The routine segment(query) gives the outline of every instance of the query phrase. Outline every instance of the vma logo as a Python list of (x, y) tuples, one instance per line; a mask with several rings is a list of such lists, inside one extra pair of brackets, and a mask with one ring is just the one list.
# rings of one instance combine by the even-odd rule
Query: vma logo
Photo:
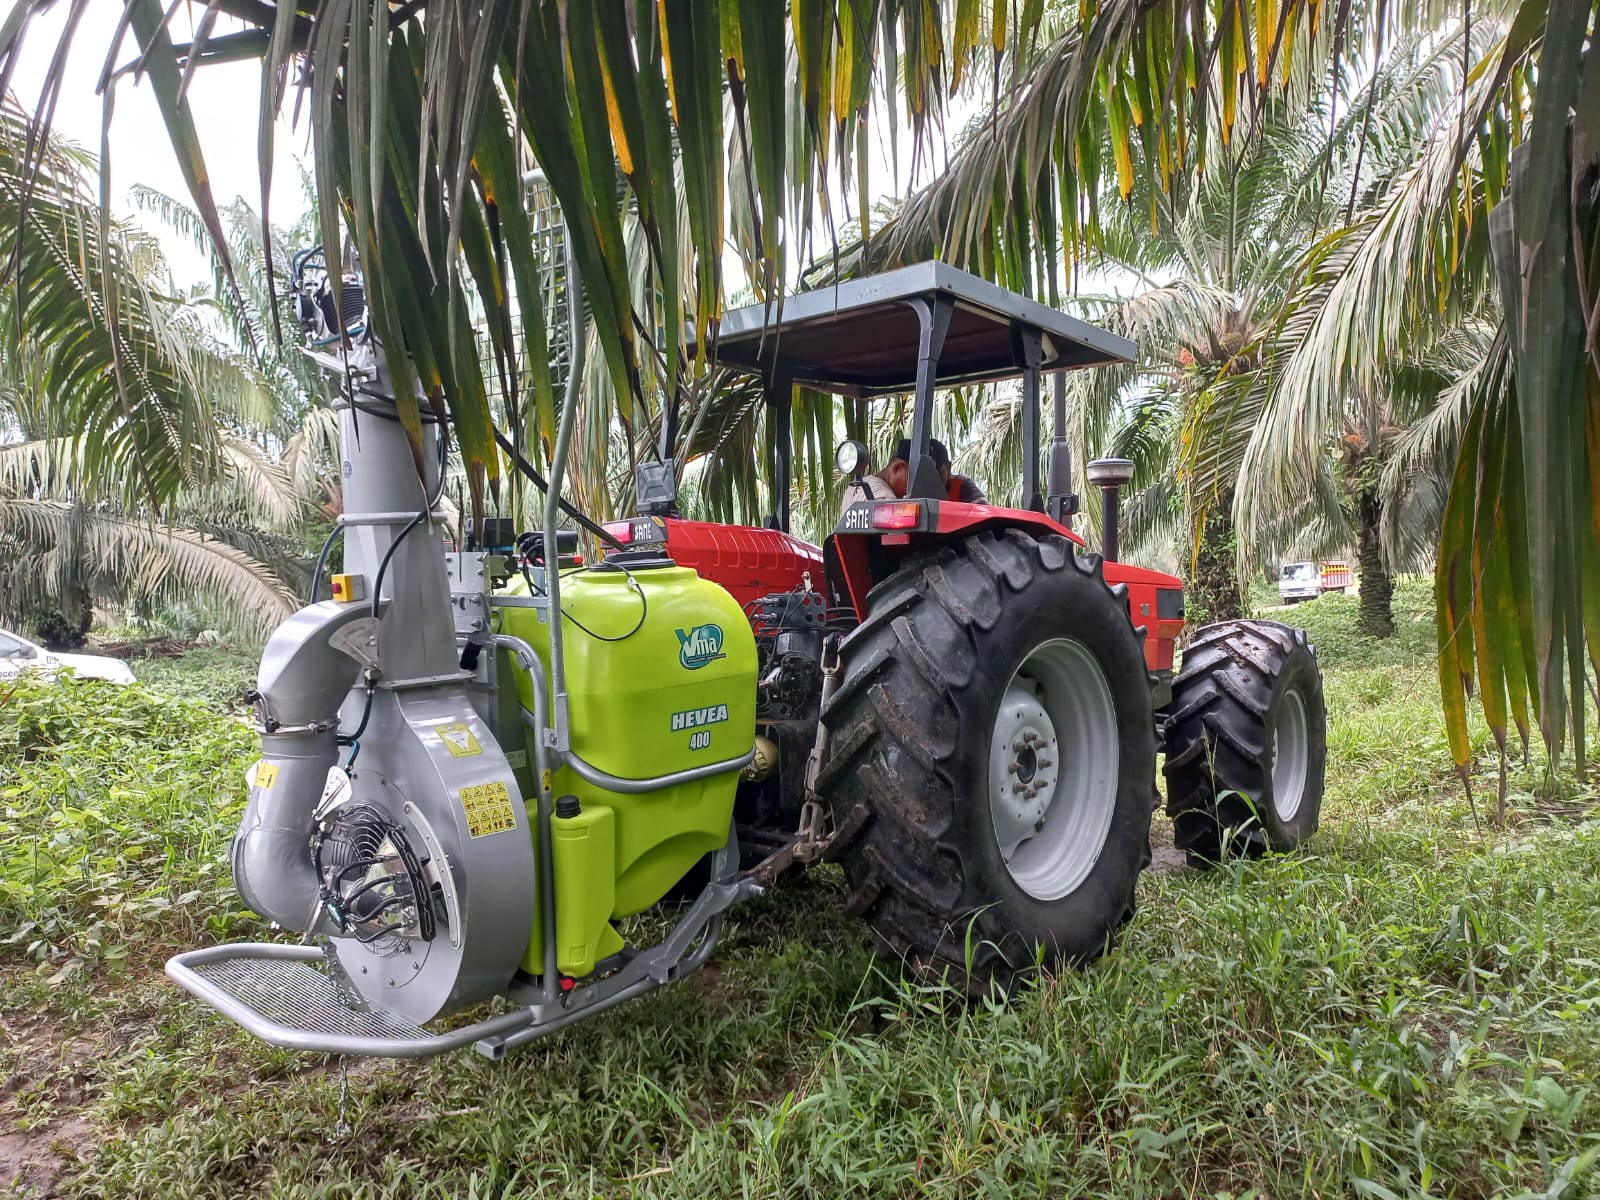
[(686, 631), (682, 629), (675, 630), (680, 645), (679, 656), (681, 665), (687, 670), (697, 670), (712, 662), (723, 658), (724, 634), (720, 627), (714, 624), (697, 625)]

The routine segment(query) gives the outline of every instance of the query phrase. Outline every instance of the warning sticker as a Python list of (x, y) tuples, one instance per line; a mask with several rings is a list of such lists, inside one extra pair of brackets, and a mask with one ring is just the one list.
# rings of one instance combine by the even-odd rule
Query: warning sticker
[(455, 758), (461, 758), (479, 755), (482, 747), (466, 723), (448, 723), (435, 726), (435, 731), (439, 736), (450, 755)]
[(466, 819), (470, 837), (475, 838), (516, 829), (515, 809), (506, 785), (498, 780), (490, 783), (465, 787), (459, 793)]
[(279, 769), (277, 765), (260, 761), (255, 765), (254, 770), (253, 786), (263, 791), (271, 790), (275, 783)]

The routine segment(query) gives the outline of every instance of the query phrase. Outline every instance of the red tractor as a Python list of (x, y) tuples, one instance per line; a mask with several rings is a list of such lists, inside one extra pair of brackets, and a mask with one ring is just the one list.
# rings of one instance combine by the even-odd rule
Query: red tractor
[[(1132, 475), (1125, 460), (1097, 460), (1087, 474), (1104, 492), (1104, 554), (1089, 553), (1069, 523), (1078, 506), (1065, 434), (1064, 389), (1057, 380), (1047, 479), (1041, 482), (1040, 375), (1131, 361), (1132, 343), (941, 263), (927, 263), (786, 298), (780, 310), (756, 305), (726, 314), (710, 358), (748, 371), (763, 380), (777, 447), (769, 517), (761, 528), (680, 519), (668, 453), (638, 471), (639, 516), (606, 527), (632, 550), (658, 549), (724, 587), (746, 608), (760, 657), (756, 756), (741, 781), (734, 809), (745, 859), (761, 880), (820, 855), (841, 863), (851, 887), (849, 910), (867, 919), (890, 952), (978, 992), (1052, 961), (1085, 961), (1102, 951), (1133, 911), (1138, 874), (1149, 862), (1157, 751), (1164, 751), (1167, 801), (1177, 844), (1199, 866), (1232, 852), (1288, 851), (1317, 829), (1326, 761), (1321, 672), (1303, 631), (1270, 621), (1228, 621), (1194, 631), (1174, 679), (1174, 646), (1184, 624), (1181, 580), (1116, 560), (1117, 491)], [(795, 383), (860, 400), (911, 393), (914, 400), (903, 496), (867, 486), (865, 446), (846, 441), (836, 455), (853, 496), (821, 549), (789, 535), (790, 395)], [(1020, 378), (1024, 458), (1020, 508), (953, 500), (930, 451), (935, 388)]]

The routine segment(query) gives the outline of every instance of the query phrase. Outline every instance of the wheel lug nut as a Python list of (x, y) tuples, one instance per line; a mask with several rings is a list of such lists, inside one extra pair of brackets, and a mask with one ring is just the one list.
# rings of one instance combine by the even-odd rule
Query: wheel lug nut
[(1012, 762), (1007, 766), (1008, 773), (1017, 774), (1020, 770), (1020, 765), (1016, 762)]
[(1037, 759), (1036, 765), (1040, 768), (1047, 768), (1053, 765), (1053, 763), (1051, 759), (1041, 757)]

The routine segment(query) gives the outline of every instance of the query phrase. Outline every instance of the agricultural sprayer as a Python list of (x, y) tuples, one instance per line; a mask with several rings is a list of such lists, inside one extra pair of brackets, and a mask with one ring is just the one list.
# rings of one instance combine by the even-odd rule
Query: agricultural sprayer
[[(943, 264), (927, 263), (811, 292), (724, 315), (711, 357), (760, 379), (777, 444), (769, 518), (752, 527), (683, 519), (671, 465), (676, 413), (663, 419), (663, 455), (637, 472), (637, 516), (598, 529), (561, 498), (576, 410), (574, 368), (552, 453), (541, 528), (483, 519), (452, 546), (441, 506), (448, 430), (426, 422), (419, 456), (400, 425), (383, 348), (362, 331), (360, 282), (333, 279), (303, 259), (299, 303), (315, 356), (339, 389), (344, 555), (330, 598), (303, 607), (269, 639), (253, 698), (263, 746), (231, 857), (235, 882), (250, 907), (303, 941), (221, 945), (176, 955), (167, 972), (185, 988), (268, 1043), (314, 1051), (416, 1058), (471, 1044), (492, 1057), (694, 971), (713, 952), (727, 909), (813, 861), (837, 860), (849, 884), (849, 905), (890, 954), (976, 994), (1102, 952), (1133, 913), (1138, 874), (1148, 863), (1158, 749), (1177, 842), (1199, 864), (1235, 851), (1289, 850), (1318, 825), (1325, 757), (1321, 675), (1303, 632), (1273, 622), (1231, 621), (1194, 631), (1173, 674), (1184, 606), (1180, 579), (1116, 561), (1117, 492), (1131, 477), (1125, 460), (1097, 459), (1086, 474), (1103, 491), (1103, 554), (1090, 554), (1070, 524), (1077, 507), (1059, 376), (1048, 446), (1039, 427), (1043, 375), (1129, 361), (1131, 343)], [(797, 384), (861, 401), (909, 393), (913, 412), (898, 484), (886, 493), (858, 442), (837, 448), (848, 497), (834, 533), (818, 548), (789, 534), (790, 395)], [(936, 387), (1018, 380), (1023, 457), (1019, 507), (953, 501), (931, 452)], [(510, 1007), (467, 1025), (436, 1022), (443, 1015), (500, 996)], [(577, 562), (575, 519), (607, 544), (598, 561)]]

